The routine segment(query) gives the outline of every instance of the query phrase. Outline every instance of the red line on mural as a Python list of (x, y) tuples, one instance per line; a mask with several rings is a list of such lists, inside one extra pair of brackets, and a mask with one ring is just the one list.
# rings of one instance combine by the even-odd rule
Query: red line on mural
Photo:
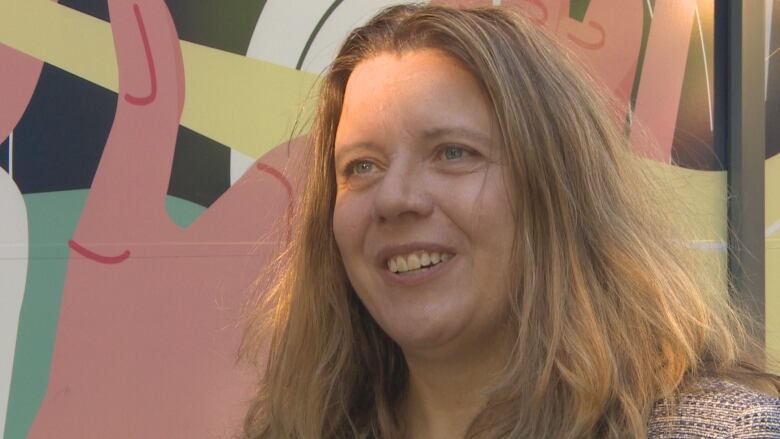
[(602, 48), (605, 45), (606, 35), (604, 28), (599, 24), (593, 21), (590, 21), (587, 23), (599, 33), (600, 37), (599, 41), (592, 43), (587, 42), (577, 37), (571, 33), (568, 35), (571, 40), (578, 45), (586, 49), (595, 50)]
[(117, 256), (106, 256), (93, 252), (82, 246), (73, 240), (69, 240), (68, 245), (70, 248), (88, 259), (104, 264), (117, 264), (126, 260), (130, 255), (130, 251), (126, 250)]
[(258, 162), (255, 167), (261, 171), (269, 174), (281, 182), (288, 194), (289, 200), (287, 209), (288, 219), (287, 240), (290, 241), (292, 234), (292, 226), (291, 221), (293, 217), (293, 190), (292, 186), (286, 177), (279, 171), (275, 168), (264, 163)]
[(143, 43), (148, 67), (151, 86), (150, 93), (146, 96), (140, 97), (134, 96), (128, 93), (125, 94), (125, 99), (129, 102), (135, 105), (147, 105), (151, 103), (155, 100), (157, 92), (157, 83), (156, 70), (153, 57), (152, 56), (150, 44), (141, 13), (138, 4), (133, 4), (133, 8), (136, 18)]

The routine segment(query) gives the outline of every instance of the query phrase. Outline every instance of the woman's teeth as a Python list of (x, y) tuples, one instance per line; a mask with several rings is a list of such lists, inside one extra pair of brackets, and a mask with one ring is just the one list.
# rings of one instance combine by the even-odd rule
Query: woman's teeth
[(388, 269), (395, 273), (404, 273), (409, 271), (422, 269), (436, 265), (441, 262), (445, 262), (452, 258), (453, 254), (447, 253), (418, 251), (407, 255), (396, 256), (389, 259), (387, 263)]

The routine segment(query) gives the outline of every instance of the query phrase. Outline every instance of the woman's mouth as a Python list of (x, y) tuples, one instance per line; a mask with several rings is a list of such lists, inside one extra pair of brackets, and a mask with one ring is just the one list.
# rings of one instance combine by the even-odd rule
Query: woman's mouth
[(447, 252), (427, 251), (421, 250), (402, 255), (395, 256), (387, 259), (387, 267), (389, 271), (401, 275), (407, 275), (419, 273), (426, 271), (442, 262), (446, 262), (451, 259), (454, 255)]

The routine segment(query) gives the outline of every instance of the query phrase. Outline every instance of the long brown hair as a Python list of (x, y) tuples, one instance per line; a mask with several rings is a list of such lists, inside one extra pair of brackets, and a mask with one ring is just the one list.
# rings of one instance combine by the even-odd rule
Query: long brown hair
[(605, 95), (555, 41), (525, 18), (498, 8), (464, 9), (410, 5), (390, 7), (350, 34), (321, 83), (319, 102), (311, 133), (311, 152), (306, 163), (308, 174), (299, 200), (295, 238), (280, 258), (272, 287), (266, 293), (267, 305), (253, 314), (243, 345), (243, 355), (254, 357), (272, 332), (266, 372), (258, 394), (246, 418), (245, 431), (248, 438), (334, 438), (403, 437), (404, 426), (397, 409), (406, 389), (408, 374), (401, 350), (376, 324), (356, 296), (346, 276), (331, 227), (336, 191), (333, 148), (347, 81), (356, 65), (382, 52), (399, 53), (430, 48), (443, 51), (468, 69), (482, 86), (498, 122), (517, 218), (514, 260), (516, 286), (511, 298), (514, 346), (501, 380), (491, 391), (489, 403), (471, 424), (468, 437), (507, 437), (604, 438), (645, 437), (647, 421), (654, 403), (704, 375), (723, 376), (776, 392), (778, 379), (762, 372), (760, 350), (742, 324), (725, 291), (705, 295), (704, 287), (692, 277), (685, 252), (649, 196), (640, 160), (631, 156), (626, 133)]

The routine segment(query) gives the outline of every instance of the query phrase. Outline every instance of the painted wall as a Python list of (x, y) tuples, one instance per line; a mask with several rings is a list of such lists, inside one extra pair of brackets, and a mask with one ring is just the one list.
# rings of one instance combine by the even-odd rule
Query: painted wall
[[(330, 0), (237, 2), (37, 0), (0, 1), (0, 162), (0, 390), (0, 428), (6, 439), (45, 438), (227, 437), (234, 432), (251, 395), (252, 374), (234, 361), (242, 307), (254, 288), (255, 279), (279, 243), (287, 238), (289, 205), (295, 194), (302, 140), (291, 138), (305, 133), (317, 74), (322, 71), (349, 30), (364, 21), (391, 0)], [(671, 208), (697, 226), (687, 230), (693, 251), (705, 262), (711, 275), (725, 285), (725, 151), (715, 151), (712, 133), (712, 46), (713, 8), (711, 0), (503, 0), (503, 6), (520, 9), (564, 41), (614, 94), (625, 110), (636, 149), (673, 197)], [(767, 325), (773, 347), (780, 343), (780, 320), (777, 290), (780, 279), (768, 269)], [(780, 206), (770, 194), (780, 192), (780, 161), (768, 159), (767, 225), (780, 222)], [(780, 231), (767, 232), (770, 268), (780, 269)], [(496, 1), (440, 1), (440, 3), (485, 5)]]

